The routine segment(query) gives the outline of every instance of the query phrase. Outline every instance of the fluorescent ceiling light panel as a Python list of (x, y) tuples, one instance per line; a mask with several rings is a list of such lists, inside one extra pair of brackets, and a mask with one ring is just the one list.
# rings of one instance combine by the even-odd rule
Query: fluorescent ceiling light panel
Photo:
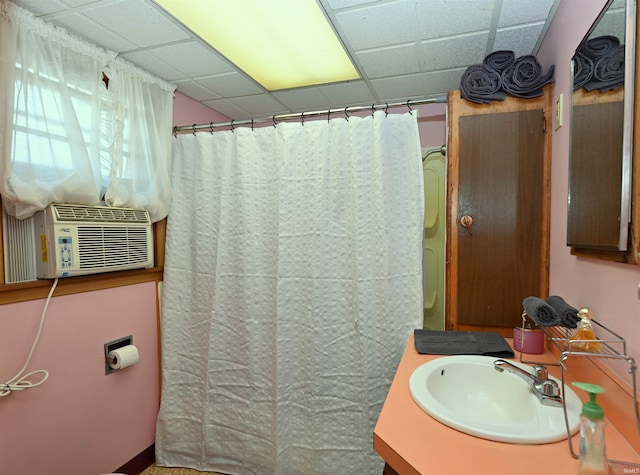
[(359, 75), (316, 0), (155, 0), (163, 8), (268, 90), (277, 90), (358, 79)]

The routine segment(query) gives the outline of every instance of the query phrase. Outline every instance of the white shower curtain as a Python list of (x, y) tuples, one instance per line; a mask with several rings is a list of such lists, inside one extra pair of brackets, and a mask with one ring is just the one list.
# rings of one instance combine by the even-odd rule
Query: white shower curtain
[(173, 198), (169, 214), (161, 321), (163, 382), (156, 440), (156, 464), (217, 471), (230, 474), (282, 475), (345, 474), (381, 474), (384, 462), (373, 452), (373, 430), (407, 339), (423, 318), (422, 281), (423, 185), (417, 120), (415, 115), (377, 112), (372, 116), (278, 124), (274, 127), (182, 135), (174, 140)]

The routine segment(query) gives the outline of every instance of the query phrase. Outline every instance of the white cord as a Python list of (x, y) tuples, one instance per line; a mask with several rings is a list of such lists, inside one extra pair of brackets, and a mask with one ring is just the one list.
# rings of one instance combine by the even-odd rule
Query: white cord
[[(21, 369), (15, 376), (5, 383), (0, 383), (0, 397), (8, 396), (15, 391), (21, 391), (36, 387), (42, 384), (47, 380), (49, 373), (45, 370), (36, 370), (23, 374), (30, 362), (36, 347), (39, 341), (49, 303), (59, 280), (56, 277), (50, 290), (43, 309), (38, 330), (27, 359), (25, 363)], [(29, 380), (30, 377), (37, 374), (42, 374), (40, 381), (34, 382)]]

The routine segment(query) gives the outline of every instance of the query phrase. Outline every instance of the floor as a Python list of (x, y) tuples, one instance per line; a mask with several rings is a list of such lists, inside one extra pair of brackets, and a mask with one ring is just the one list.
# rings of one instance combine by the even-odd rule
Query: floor
[(224, 475), (217, 472), (202, 472), (197, 470), (185, 468), (174, 468), (158, 467), (154, 464), (149, 467), (143, 471), (140, 475), (199, 475), (203, 474), (214, 475)]

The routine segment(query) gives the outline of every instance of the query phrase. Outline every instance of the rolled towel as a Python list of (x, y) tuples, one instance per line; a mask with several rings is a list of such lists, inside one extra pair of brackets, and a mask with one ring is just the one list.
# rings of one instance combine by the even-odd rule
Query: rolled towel
[(591, 59), (579, 52), (577, 52), (573, 58), (574, 69), (573, 78), (573, 90), (579, 89), (589, 82), (592, 78), (594, 65)]
[(554, 65), (551, 66), (546, 74), (543, 74), (542, 67), (534, 55), (525, 55), (516, 59), (513, 64), (506, 68), (502, 74), (502, 83), (503, 89), (508, 95), (523, 98), (531, 98), (538, 97), (543, 95), (542, 87), (553, 81), (554, 71)]
[(553, 295), (548, 297), (546, 301), (556, 312), (560, 317), (560, 325), (567, 328), (577, 328), (577, 323), (580, 319), (577, 309), (570, 305), (560, 296), (556, 295)]
[(592, 77), (583, 87), (588, 91), (592, 91), (597, 89), (603, 92), (611, 91), (624, 86), (625, 58), (625, 50), (624, 46), (620, 46), (615, 52), (609, 55), (601, 57), (594, 62), (593, 73)]
[(461, 97), (472, 102), (480, 104), (486, 103), (489, 104), (494, 100), (498, 100), (502, 101), (506, 98), (506, 94), (502, 90), (501, 74), (483, 64), (477, 64), (468, 67), (463, 73), (460, 84)]
[(621, 44), (617, 37), (609, 35), (601, 36), (589, 39), (584, 44), (579, 47), (578, 51), (585, 56), (593, 60), (596, 60), (602, 57), (607, 56), (615, 52)]
[(501, 74), (505, 69), (513, 64), (515, 60), (515, 52), (508, 50), (500, 50), (491, 53), (484, 58), (483, 64), (489, 68)]
[(561, 321), (560, 317), (554, 308), (542, 299), (537, 297), (530, 296), (523, 300), (523, 306), (526, 314), (540, 327), (553, 326), (559, 325)]

